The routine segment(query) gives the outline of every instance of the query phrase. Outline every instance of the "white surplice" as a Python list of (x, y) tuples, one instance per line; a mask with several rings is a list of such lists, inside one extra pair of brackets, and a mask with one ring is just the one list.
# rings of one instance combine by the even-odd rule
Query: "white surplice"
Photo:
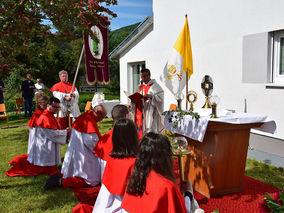
[(127, 212), (121, 208), (121, 203), (123, 199), (123, 197), (124, 196), (120, 195), (111, 194), (108, 190), (104, 184), (102, 184), (97, 198), (93, 209), (93, 213), (122, 213)]
[(36, 128), (34, 127), (29, 127), (29, 132), (28, 147), (27, 154), (30, 154), (31, 147), (32, 147), (35, 141), (36, 135)]
[(88, 133), (80, 132), (73, 128), (67, 150), (64, 159), (61, 172), (63, 174), (63, 178), (78, 177), (83, 178), (87, 184), (94, 186), (101, 182), (101, 170), (99, 162), (98, 157), (94, 155), (94, 151), (93, 150), (95, 146), (99, 140), (97, 133)]
[(34, 142), (31, 147), (30, 150), (29, 156), (27, 160), (31, 163), (38, 166), (52, 166), (61, 164), (60, 145), (66, 144), (67, 130), (58, 130), (39, 127), (35, 127), (36, 135)]
[(78, 107), (79, 94), (77, 89), (75, 87), (75, 90), (73, 94), (74, 96), (70, 101), (66, 101), (64, 98), (67, 94), (67, 96), (71, 95), (69, 93), (65, 93), (57, 91), (53, 91), (53, 96), (59, 99), (60, 101), (60, 105), (61, 109), (59, 112), (59, 118), (65, 117), (69, 114), (67, 114), (68, 109), (69, 109), (71, 113), (70, 112), (70, 117), (75, 117), (75, 118), (79, 116), (80, 114), (79, 105)]

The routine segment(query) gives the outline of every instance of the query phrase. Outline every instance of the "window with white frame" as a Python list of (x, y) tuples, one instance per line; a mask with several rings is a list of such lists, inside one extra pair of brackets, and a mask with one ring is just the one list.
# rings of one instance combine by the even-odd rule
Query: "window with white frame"
[(131, 94), (135, 92), (138, 87), (138, 86), (140, 83), (140, 71), (145, 68), (145, 62), (135, 62), (133, 63), (128, 63), (128, 92)]
[(284, 31), (276, 31), (275, 33), (274, 31), (273, 41), (274, 45), (273, 56), (273, 82), (284, 82)]
[(242, 83), (271, 83), (277, 85), (278, 83), (283, 84), (284, 82), (284, 30), (276, 31), (268, 32), (246, 35), (243, 38), (243, 49), (242, 72)]

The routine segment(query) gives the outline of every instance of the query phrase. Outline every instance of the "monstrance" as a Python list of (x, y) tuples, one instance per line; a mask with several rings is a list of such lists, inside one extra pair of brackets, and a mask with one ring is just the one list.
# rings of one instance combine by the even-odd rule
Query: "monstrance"
[(213, 90), (213, 82), (212, 78), (208, 75), (205, 75), (202, 80), (201, 86), (203, 93), (206, 97), (206, 100), (204, 106), (201, 108), (211, 108), (211, 105), (209, 100), (209, 96), (212, 94)]

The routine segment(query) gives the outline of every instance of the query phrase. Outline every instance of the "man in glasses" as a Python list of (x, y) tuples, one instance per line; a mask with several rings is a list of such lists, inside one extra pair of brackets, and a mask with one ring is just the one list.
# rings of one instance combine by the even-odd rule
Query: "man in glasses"
[(58, 169), (55, 167), (61, 163), (60, 146), (65, 144), (66, 142), (67, 133), (71, 132), (71, 127), (64, 130), (60, 130), (58, 123), (54, 115), (57, 113), (60, 107), (60, 101), (56, 98), (52, 96), (47, 103), (47, 107), (40, 115), (35, 122), (35, 134), (32, 142), (29, 148), (29, 156), (25, 155), (21, 155), (16, 157), (11, 160), (12, 163), (10, 163), (13, 167), (8, 170), (5, 174), (11, 176), (26, 176), (33, 175), (48, 174), (52, 176), (57, 173), (61, 172), (56, 170)]
[(66, 143), (67, 132), (71, 132), (71, 127), (64, 130), (60, 130), (60, 127), (54, 115), (57, 113), (60, 107), (60, 100), (54, 97), (51, 97), (47, 104), (47, 108), (43, 112), (38, 119), (36, 123), (36, 138), (30, 150), (30, 155), (29, 153), (28, 161), (32, 164), (42, 167), (50, 167), (52, 172), (48, 174), (53, 175), (56, 171), (56, 166), (61, 163), (60, 146)]
[(95, 186), (100, 183), (100, 166), (98, 161), (98, 157), (94, 155), (94, 151), (93, 150), (98, 141), (100, 140), (101, 136), (97, 126), (97, 122), (101, 121), (105, 117), (107, 113), (106, 108), (102, 105), (98, 105), (94, 107), (94, 109), (89, 111), (82, 114), (77, 118), (72, 126), (72, 131), (69, 143), (67, 148), (62, 166), (62, 178), (58, 175), (49, 179), (46, 183), (45, 188), (48, 189), (61, 185), (66, 188), (67, 187), (82, 187)]

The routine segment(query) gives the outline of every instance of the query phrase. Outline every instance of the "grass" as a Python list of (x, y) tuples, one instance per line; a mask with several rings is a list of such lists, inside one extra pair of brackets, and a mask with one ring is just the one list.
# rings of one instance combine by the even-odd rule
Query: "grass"
[[(71, 212), (73, 207), (79, 203), (71, 190), (62, 188), (48, 191), (43, 190), (43, 186), (48, 177), (47, 175), (23, 177), (9, 177), (4, 174), (10, 167), (8, 163), (12, 158), (18, 155), (26, 154), (28, 137), (28, 128), (26, 125), (28, 121), (23, 115), (16, 116), (12, 114), (9, 118), (10, 120), (10, 125), (26, 126), (16, 128), (0, 129), (0, 148), (1, 152), (0, 163), (0, 212), (22, 213), (35, 212), (60, 213)], [(281, 189), (284, 189), (284, 168), (278, 167), (280, 168), (274, 167), (248, 158), (246, 169), (246, 175), (275, 186)], [(104, 119), (99, 126), (101, 134), (103, 134), (112, 128), (112, 119)], [(61, 146), (61, 153), (63, 157), (66, 151), (67, 145)], [(0, 127), (6, 126), (5, 121), (0, 121)]]
[(253, 159), (248, 159), (246, 165), (246, 169), (245, 173), (246, 175), (254, 178), (261, 181), (275, 186), (279, 188), (280, 189), (284, 189), (284, 168), (282, 167), (276, 167), (257, 161)]
[[(30, 118), (27, 118), (25, 117), (23, 112), (17, 115), (16, 113), (8, 113), (8, 122), (10, 127), (11, 127), (27, 124)], [(6, 121), (7, 120), (0, 120), (0, 128), (2, 128), (7, 126)]]
[[(43, 186), (48, 177), (47, 175), (23, 177), (9, 177), (4, 174), (10, 167), (8, 163), (12, 158), (18, 155), (26, 154), (27, 150), (28, 134), (28, 126), (23, 126), (25, 127), (2, 129), (0, 129), (0, 148), (1, 152), (0, 165), (0, 212), (11, 212), (15, 213), (36, 212), (53, 212), (55, 213), (72, 212), (72, 208), (79, 203), (71, 190), (62, 188), (49, 191), (44, 191)], [(105, 119), (101, 123), (99, 127), (101, 134), (103, 134), (112, 128), (112, 119)], [(19, 116), (19, 121), (17, 116), (11, 116), (11, 123), (17, 125), (27, 125), (27, 120)], [(63, 157), (67, 148), (67, 144), (61, 147), (61, 153)], [(1, 121), (0, 126), (6, 125), (5, 121)]]

